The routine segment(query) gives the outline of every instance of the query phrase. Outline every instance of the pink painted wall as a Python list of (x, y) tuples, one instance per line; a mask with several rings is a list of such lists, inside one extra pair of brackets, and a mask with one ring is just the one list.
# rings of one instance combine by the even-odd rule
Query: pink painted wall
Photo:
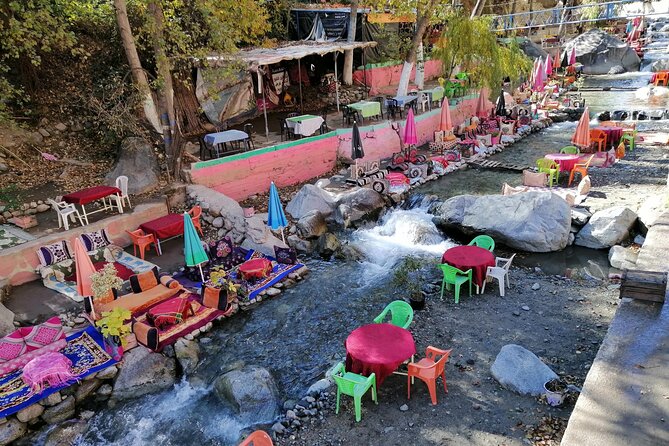
[[(223, 158), (219, 164), (194, 166), (191, 171), (191, 177), (194, 183), (212, 188), (236, 200), (242, 200), (251, 195), (268, 191), (270, 180), (274, 180), (278, 187), (302, 183), (321, 176), (332, 170), (335, 166), (337, 154), (345, 158), (350, 157), (351, 145), (351, 129), (341, 129), (327, 135), (296, 141), (290, 147), (257, 149), (257, 156), (250, 152), (245, 156), (234, 156), (229, 160)], [(360, 128), (366, 159), (376, 159), (387, 158), (400, 149), (400, 140), (388, 121), (383, 121)], [(419, 144), (424, 144), (432, 141), (440, 120), (441, 108), (417, 116), (416, 121)], [(477, 98), (472, 98), (459, 103), (457, 107), (451, 107), (452, 124), (457, 125), (474, 114)], [(400, 134), (403, 135), (404, 120), (399, 122)]]
[(40, 246), (51, 244), (63, 240), (67, 240), (72, 244), (75, 238), (85, 232), (93, 232), (105, 228), (112, 242), (120, 246), (128, 246), (131, 242), (124, 230), (135, 230), (140, 224), (167, 214), (168, 210), (165, 202), (155, 202), (142, 204), (135, 206), (131, 213), (118, 214), (90, 224), (84, 227), (76, 227), (66, 231), (59, 231), (19, 245), (0, 251), (0, 277), (5, 277), (9, 279), (11, 285), (19, 285), (39, 278), (35, 271), (39, 262), (36, 252)]
[[(394, 86), (398, 85), (401, 75), (403, 64), (373, 68), (365, 70), (358, 70), (354, 71), (353, 76), (354, 83), (364, 86), (366, 78), (366, 83), (371, 89), (369, 94), (373, 95), (378, 94), (383, 87)], [(442, 74), (442, 65), (441, 61), (435, 60), (427, 60), (424, 65), (424, 75), (426, 80), (437, 78)], [(411, 81), (415, 80), (415, 75), (416, 69), (414, 64), (410, 77)]]

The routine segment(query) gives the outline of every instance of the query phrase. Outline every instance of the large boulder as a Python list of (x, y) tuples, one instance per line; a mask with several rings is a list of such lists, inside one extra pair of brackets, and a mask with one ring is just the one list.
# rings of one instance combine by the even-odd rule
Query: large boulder
[(330, 259), (332, 255), (340, 251), (342, 247), (341, 243), (335, 235), (331, 233), (325, 233), (318, 239), (317, 244), (318, 253), (325, 259)]
[(69, 446), (74, 444), (78, 444), (78, 442), (88, 425), (87, 421), (77, 420), (70, 420), (60, 424), (49, 431), (43, 444), (45, 446)]
[(214, 389), (217, 396), (223, 401), (230, 403), (238, 412), (243, 420), (248, 420), (254, 423), (267, 423), (273, 421), (278, 414), (278, 394), (277, 387), (273, 378), (269, 371), (263, 368), (255, 366), (246, 366), (242, 368), (230, 371), (217, 378), (214, 382)]
[(331, 193), (317, 186), (310, 184), (305, 184), (286, 206), (286, 211), (291, 214), (294, 218), (299, 219), (303, 217), (310, 212), (314, 210), (318, 210), (326, 217), (330, 216), (334, 211), (336, 204), (335, 196)]
[(637, 218), (637, 214), (628, 208), (624, 207), (613, 207), (596, 212), (576, 236), (574, 244), (595, 249), (600, 249), (609, 248), (623, 241), (628, 235)]
[(660, 59), (655, 61), (650, 64), (650, 71), (655, 72), (664, 71), (669, 70), (669, 58), (665, 59)]
[(521, 346), (513, 344), (509, 344), (502, 347), (491, 367), (491, 372), (494, 378), (504, 387), (521, 394), (531, 395), (536, 396), (545, 393), (544, 384), (550, 380), (558, 378), (557, 374), (553, 371), (536, 356), (530, 351)]
[(335, 215), (335, 221), (340, 224), (346, 227), (352, 223), (363, 219), (377, 216), (379, 211), (386, 205), (382, 195), (372, 189), (366, 188), (357, 188), (338, 197)]
[(197, 366), (200, 355), (200, 347), (198, 342), (182, 338), (178, 339), (174, 345), (175, 355), (185, 375), (191, 375)]
[(563, 199), (549, 192), (535, 191), (509, 196), (494, 195), (482, 196), (463, 195), (451, 198), (432, 211), (435, 215), (433, 222), (438, 226), (447, 230), (454, 229), (470, 234), (483, 233), (512, 248), (533, 252), (549, 252), (564, 249), (568, 242), (571, 220), (570, 207)]
[(534, 60), (539, 57), (545, 60), (548, 54), (540, 45), (533, 42), (529, 39), (525, 38), (518, 38), (518, 44), (520, 48), (530, 59)]
[(128, 190), (130, 194), (141, 194), (155, 189), (159, 184), (159, 167), (151, 143), (144, 139), (139, 137), (127, 137), (121, 143), (120, 156), (113, 170), (106, 175), (105, 182), (110, 185), (114, 185), (117, 177), (123, 175), (127, 176), (129, 180), (128, 185)]
[(174, 360), (162, 354), (152, 352), (141, 345), (124, 354), (122, 367), (115, 381), (112, 398), (118, 401), (130, 399), (172, 388), (176, 382), (176, 365)]
[(609, 251), (608, 258), (610, 263), (612, 267), (619, 269), (634, 269), (638, 258), (638, 253), (628, 248), (621, 246), (617, 245), (612, 247)]
[(591, 29), (567, 42), (564, 49), (567, 53), (571, 52), (572, 48), (575, 48), (577, 61), (584, 65), (583, 72), (586, 74), (607, 74), (613, 67), (620, 66), (627, 71), (638, 71), (640, 64), (640, 59), (634, 50), (626, 43), (600, 29)]
[(297, 231), (300, 237), (307, 239), (314, 239), (319, 237), (323, 234), (327, 232), (328, 228), (324, 215), (319, 210), (314, 210), (309, 212), (300, 218), (297, 223)]

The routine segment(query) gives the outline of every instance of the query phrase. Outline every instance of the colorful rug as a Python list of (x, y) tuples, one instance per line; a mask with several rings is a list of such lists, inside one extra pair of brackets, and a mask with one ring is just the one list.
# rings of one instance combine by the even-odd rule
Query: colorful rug
[[(102, 337), (100, 333), (91, 326), (84, 330), (73, 334), (67, 337), (67, 347), (59, 351), (72, 361), (72, 374), (80, 379), (110, 366), (118, 362), (110, 357), (105, 351)], [(19, 411), (68, 386), (48, 387), (40, 393), (33, 393), (27, 385), (22, 380), (22, 370), (20, 369), (0, 377), (0, 417), (6, 417)]]

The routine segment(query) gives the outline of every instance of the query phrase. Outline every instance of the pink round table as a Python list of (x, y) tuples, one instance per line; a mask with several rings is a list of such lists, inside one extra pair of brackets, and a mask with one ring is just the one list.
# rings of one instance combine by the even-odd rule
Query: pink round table
[(559, 164), (559, 171), (571, 171), (581, 156), (573, 154), (568, 154), (556, 153), (554, 154), (549, 154), (545, 155), (546, 159), (552, 160)]

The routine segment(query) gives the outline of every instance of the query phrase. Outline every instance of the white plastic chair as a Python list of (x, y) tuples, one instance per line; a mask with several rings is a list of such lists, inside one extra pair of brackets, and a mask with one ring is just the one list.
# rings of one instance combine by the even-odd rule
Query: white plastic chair
[(430, 96), (426, 93), (420, 93), (418, 99), (420, 107), (421, 105), (422, 112), (424, 112), (431, 109)]
[[(122, 207), (127, 200), (128, 207), (131, 208), (131, 205), (128, 192), (128, 176), (123, 175), (116, 178), (116, 187), (120, 189), (121, 193), (120, 197), (116, 196), (117, 204)], [(120, 204), (117, 202), (120, 201)]]
[(75, 216), (79, 219), (81, 226), (84, 226), (84, 222), (80, 214), (76, 208), (74, 204), (70, 204), (63, 202), (58, 202), (52, 199), (48, 199), (47, 201), (56, 212), (57, 212), (59, 228), (64, 227), (65, 231), (69, 230), (68, 216), (74, 224), (75, 221), (76, 223)]
[(491, 267), (487, 267), (486, 276), (486, 280), (484, 281), (481, 293), (485, 292), (485, 287), (489, 277), (492, 281), (493, 277), (498, 280), (501, 298), (505, 296), (505, 279), (506, 281), (506, 286), (510, 286), (509, 275), (509, 271), (512, 261), (516, 254), (514, 254), (509, 258), (496, 257), (495, 262), (497, 266)]

